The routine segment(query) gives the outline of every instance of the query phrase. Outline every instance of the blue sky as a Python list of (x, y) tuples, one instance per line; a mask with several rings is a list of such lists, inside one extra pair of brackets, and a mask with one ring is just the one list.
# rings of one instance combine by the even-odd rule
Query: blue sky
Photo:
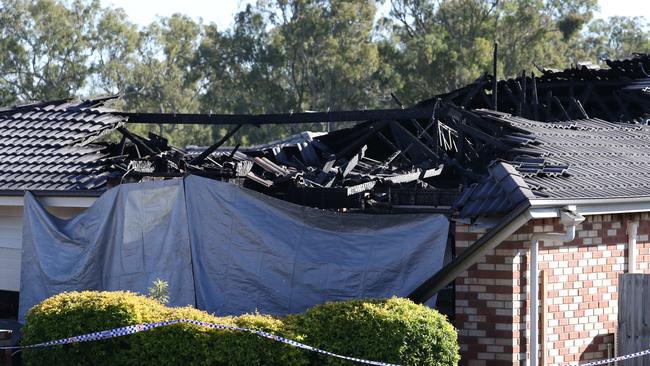
[[(110, 5), (123, 8), (132, 21), (140, 25), (145, 25), (155, 20), (157, 16), (168, 16), (174, 13), (184, 13), (196, 19), (202, 18), (205, 23), (216, 22), (221, 29), (227, 28), (231, 23), (235, 12), (246, 5), (251, 0), (215, 0), (209, 1), (189, 0), (102, 0), (102, 6)], [(598, 17), (606, 17), (615, 15), (630, 16), (645, 16), (650, 20), (650, 1), (646, 0), (599, 0), (601, 10)]]

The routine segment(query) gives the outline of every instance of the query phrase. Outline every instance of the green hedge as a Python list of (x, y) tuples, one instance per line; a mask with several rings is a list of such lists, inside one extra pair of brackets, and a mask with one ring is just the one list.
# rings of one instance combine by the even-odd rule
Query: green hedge
[[(455, 328), (447, 321), (446, 317), (435, 310), (414, 303), (406, 299), (392, 298), (380, 300), (355, 300), (343, 302), (329, 303), (311, 308), (304, 314), (289, 316), (285, 322), (303, 333), (305, 342), (312, 346), (345, 355), (352, 355), (361, 358), (404, 365), (439, 366), (456, 366), (460, 358), (458, 352), (457, 334)], [(334, 358), (311, 355), (313, 365), (349, 365), (349, 362)]]
[[(143, 296), (128, 292), (71, 292), (53, 296), (30, 310), (26, 317), (23, 344), (30, 344), (134, 324), (184, 318), (261, 330), (341, 354), (407, 365), (426, 365), (451, 366), (457, 364), (459, 358), (456, 331), (439, 312), (403, 299), (361, 300), (333, 303), (317, 306), (304, 313), (281, 318), (257, 314), (250, 314), (237, 317), (217, 317), (189, 307), (171, 308)], [(314, 365), (348, 365), (352, 363), (312, 353), (247, 333), (211, 329), (189, 324), (177, 324), (119, 338), (40, 349), (25, 350), (23, 358), (27, 365), (179, 365), (284, 365), (291, 366)]]
[[(250, 334), (211, 329), (190, 324), (177, 324), (113, 339), (24, 351), (23, 358), (27, 365), (185, 365), (308, 365), (307, 355), (297, 349)], [(130, 292), (72, 292), (57, 295), (46, 300), (29, 311), (26, 317), (23, 344), (30, 344), (134, 324), (182, 318), (221, 324), (253, 328), (291, 337), (292, 333), (285, 335), (281, 320), (261, 315), (247, 315), (236, 318), (228, 317), (216, 317), (190, 307), (168, 308), (153, 300)]]

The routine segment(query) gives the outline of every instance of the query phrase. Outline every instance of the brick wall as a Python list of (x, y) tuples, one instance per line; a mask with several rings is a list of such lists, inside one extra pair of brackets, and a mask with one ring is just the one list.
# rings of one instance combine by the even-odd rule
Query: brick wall
[[(567, 362), (591, 360), (607, 357), (608, 345), (613, 345), (617, 322), (617, 275), (627, 272), (627, 222), (631, 220), (639, 221), (637, 252), (638, 271), (650, 273), (650, 218), (647, 214), (635, 215), (609, 215), (589, 216), (577, 229), (576, 239), (570, 243), (541, 242), (539, 249), (539, 268), (546, 276), (547, 337), (546, 350), (548, 365), (559, 365)], [(495, 249), (489, 252), (456, 280), (456, 319), (461, 347), (461, 365), (477, 366), (504, 365), (526, 365), (528, 350), (527, 338), (529, 325), (528, 308), (528, 276), (530, 236), (533, 232), (565, 232), (558, 220), (536, 220), (528, 223)], [(457, 255), (482, 236), (484, 232), (473, 232), (469, 226), (457, 224), (456, 233)]]

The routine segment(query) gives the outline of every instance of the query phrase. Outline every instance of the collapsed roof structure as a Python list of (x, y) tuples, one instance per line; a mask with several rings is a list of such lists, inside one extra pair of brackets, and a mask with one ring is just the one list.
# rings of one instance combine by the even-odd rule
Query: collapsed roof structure
[(645, 71), (650, 69), (650, 56), (643, 54), (635, 54), (632, 58), (621, 60), (604, 60), (609, 68), (601, 68), (593, 64), (583, 63), (565, 70), (544, 69), (540, 68), (541, 75), (536, 77), (534, 73), (527, 75), (525, 71), (518, 77), (505, 80), (497, 80), (498, 102), (496, 106), (493, 96), (494, 78), (489, 75), (484, 75), (468, 86), (438, 96), (420, 103), (426, 105), (433, 103), (438, 98), (466, 109), (490, 109), (533, 120), (548, 122), (578, 119), (597, 118), (613, 122), (638, 122), (645, 123), (645, 117), (650, 113), (646, 98), (650, 90), (650, 75)]
[[(630, 59), (618, 61), (608, 60), (606, 69), (583, 65), (562, 71), (542, 70), (542, 76), (526, 75), (497, 82), (498, 107), (494, 111), (491, 76), (485, 76), (464, 88), (423, 101), (410, 108), (361, 111), (259, 115), (218, 115), (126, 113), (109, 109), (105, 106), (113, 97), (76, 102), (67, 100), (23, 105), (0, 110), (1, 152), (0, 189), (7, 191), (101, 191), (122, 182), (134, 182), (194, 174), (235, 183), (298, 204), (343, 211), (390, 212), (442, 212), (470, 218), (507, 212), (525, 199), (586, 197), (616, 194), (647, 194), (650, 189), (642, 181), (628, 178), (644, 173), (648, 155), (643, 149), (649, 135), (644, 122), (649, 115), (650, 55), (636, 55)], [(236, 125), (228, 134), (207, 149), (182, 149), (169, 145), (166, 139), (157, 135), (139, 136), (126, 129), (126, 123), (191, 123)], [(328, 133), (305, 133), (261, 146), (225, 148), (223, 144), (244, 124), (317, 122), (354, 121), (357, 125)], [(116, 129), (123, 135), (119, 143), (104, 142), (99, 138)]]

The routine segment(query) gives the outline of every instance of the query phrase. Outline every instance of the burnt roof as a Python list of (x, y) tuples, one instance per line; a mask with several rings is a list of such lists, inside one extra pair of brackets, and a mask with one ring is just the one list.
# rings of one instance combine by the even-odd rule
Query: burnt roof
[(103, 188), (111, 174), (108, 167), (103, 145), (92, 142), (105, 134), (119, 127), (125, 122), (125, 118), (112, 114), (104, 106), (105, 102), (116, 97), (107, 97), (82, 101), (66, 100), (34, 103), (0, 109), (0, 191), (20, 191), (24, 190), (49, 191), (90, 190)]
[[(650, 67), (650, 55), (637, 55), (631, 59), (608, 62), (609, 68), (578, 67), (561, 71), (545, 70), (539, 77), (523, 76), (498, 82), (499, 111), (490, 110), (491, 83), (488, 76), (465, 88), (421, 102), (413, 109), (331, 112), (338, 118), (371, 118), (348, 128), (317, 136), (306, 134), (283, 141), (251, 148), (233, 149), (209, 155), (228, 139), (217, 142), (204, 154), (188, 153), (169, 145), (164, 138), (152, 134), (147, 138), (135, 135), (121, 127), (129, 117), (171, 118), (177, 115), (124, 113), (106, 109), (103, 104), (114, 97), (82, 101), (65, 100), (17, 106), (0, 110), (0, 190), (88, 191), (104, 189), (111, 178), (135, 182), (153, 177), (164, 178), (195, 174), (234, 182), (283, 199), (323, 208), (354, 208), (389, 212), (398, 205), (418, 210), (425, 206), (449, 206), (452, 200), (462, 217), (502, 215), (521, 203), (533, 199), (582, 199), (612, 197), (634, 197), (650, 195), (650, 154), (646, 150), (650, 137), (646, 122), (650, 116), (650, 77), (646, 72)], [(220, 115), (221, 123), (256, 123), (300, 122), (302, 118), (332, 118), (328, 113), (278, 115)], [(120, 144), (98, 143), (98, 137), (116, 129), (123, 134)], [(187, 114), (166, 122), (191, 123), (215, 116)], [(442, 202), (438, 196), (450, 192)]]
[(477, 109), (491, 109), (539, 121), (566, 121), (575, 119), (596, 118), (614, 122), (645, 121), (650, 114), (650, 103), (648, 99), (650, 92), (650, 54), (635, 54), (630, 58), (619, 60), (605, 60), (607, 67), (579, 64), (563, 70), (540, 69), (541, 74), (525, 73), (517, 77), (497, 81), (498, 102), (496, 108), (493, 104), (493, 76), (485, 74), (469, 85), (418, 103), (420, 107), (432, 104), (438, 99), (451, 103), (468, 110)]

